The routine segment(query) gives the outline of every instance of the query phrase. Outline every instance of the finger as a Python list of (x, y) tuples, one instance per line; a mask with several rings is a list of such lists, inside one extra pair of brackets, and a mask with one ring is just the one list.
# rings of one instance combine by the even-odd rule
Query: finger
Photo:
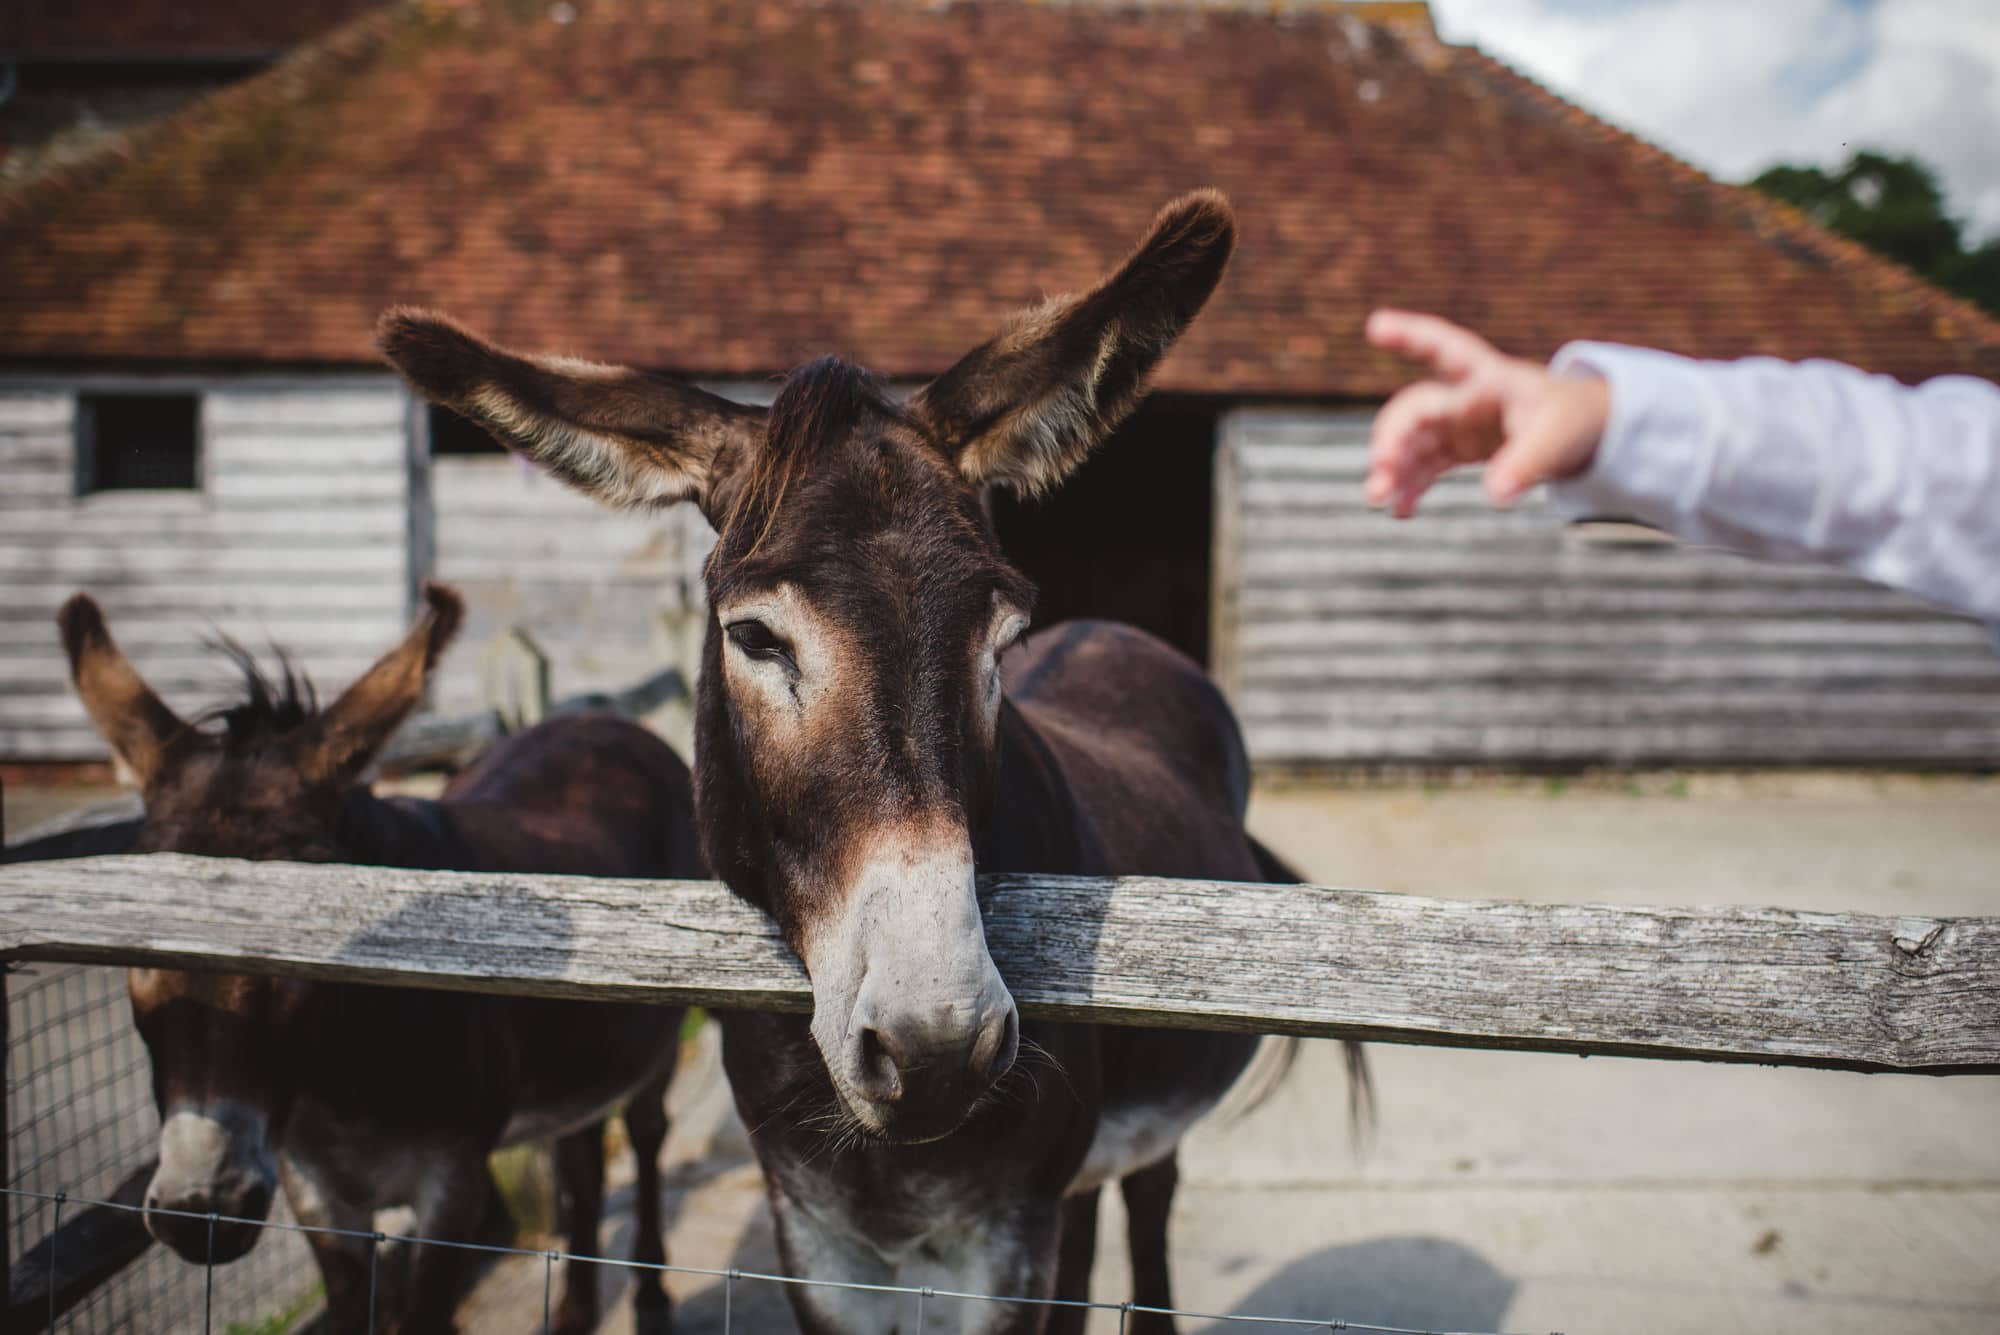
[(1462, 379), (1503, 356), (1476, 333), (1435, 315), (1384, 308), (1373, 311), (1365, 323), (1365, 337), (1375, 346), (1428, 364), (1434, 373), (1450, 380)]
[(1370, 436), (1371, 475), (1366, 489), (1371, 495), (1382, 494), (1426, 456), (1444, 454), (1443, 430), (1470, 408), (1470, 396), (1464, 387), (1446, 385), (1436, 381), (1420, 381), (1397, 392), (1373, 419)]
[(1371, 505), (1387, 504), (1403, 480), (1444, 455), (1445, 445), (1442, 431), (1434, 424), (1420, 423), (1406, 430), (1399, 429), (1394, 451), (1371, 445), (1370, 469), (1364, 481), (1364, 499)]
[(1454, 461), (1440, 452), (1421, 462), (1398, 485), (1389, 506), (1390, 511), (1397, 519), (1407, 519), (1415, 516), (1421, 499), (1442, 475), (1454, 466)]
[(1545, 428), (1538, 430), (1531, 429), (1509, 440), (1488, 462), (1482, 480), (1490, 500), (1496, 505), (1509, 506), (1529, 490), (1547, 480), (1557, 471), (1561, 463), (1562, 443), (1560, 435)]

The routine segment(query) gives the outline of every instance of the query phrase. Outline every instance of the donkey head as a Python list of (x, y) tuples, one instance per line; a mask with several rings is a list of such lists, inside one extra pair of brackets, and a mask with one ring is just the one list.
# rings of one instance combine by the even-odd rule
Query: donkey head
[[(341, 803), (388, 737), (419, 702), (426, 678), (462, 619), (462, 603), (449, 588), (426, 586), (427, 611), (409, 637), (324, 711), (315, 710), (310, 689), (288, 669), (274, 686), (242, 652), (231, 650), (246, 674), (247, 700), (216, 714), (220, 730), (181, 721), (145, 682), (112, 639), (98, 604), (82, 593), (61, 609), (59, 622), (76, 689), (98, 729), (134, 772), (143, 788), (145, 815), (135, 848), (253, 859), (338, 860), (346, 855), (338, 832)], [(137, 1025), (148, 1046), (161, 1125), (158, 1169), (146, 1193), (147, 1226), (156, 1238), (193, 1262), (210, 1257), (209, 1211), (245, 1220), (262, 1219), (278, 1182), (275, 1153), (290, 1106), (289, 1052), (283, 1033), (302, 989), (274, 979), (134, 968), (127, 979)], [(216, 1223), (212, 1233), (214, 1261), (230, 1261), (252, 1248), (259, 1230), (252, 1224)]]
[(988, 484), (1034, 494), (1061, 482), (1137, 403), (1145, 378), (1216, 287), (1233, 243), (1233, 219), (1222, 197), (1203, 191), (1168, 206), (1133, 256), (1093, 290), (1040, 305), (901, 404), (866, 372), (827, 358), (791, 374), (766, 413), (637, 371), (505, 352), (431, 313), (391, 311), (381, 329), (385, 354), (425, 396), (464, 413), (574, 487), (618, 507), (697, 503), (720, 535), (705, 572), (710, 617), (697, 708), (698, 809), (707, 859), (724, 881), (773, 913), (808, 971), (814, 992), (813, 1034), (840, 1098), (864, 1130), (884, 1139), (921, 1140), (949, 1134), (1013, 1060), (1019, 1036), (1015, 1007), (988, 954), (974, 888), (974, 857), (1006, 721), (998, 661), (1028, 625), (1034, 590), (1005, 560), (979, 502)]

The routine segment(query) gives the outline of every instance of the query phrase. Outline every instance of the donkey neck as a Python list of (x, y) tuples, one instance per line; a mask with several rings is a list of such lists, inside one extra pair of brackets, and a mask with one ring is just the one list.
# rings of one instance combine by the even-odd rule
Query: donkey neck
[(1102, 853), (1089, 821), (1075, 798), (1057, 754), (1039, 728), (1008, 699), (1003, 697), (996, 726), (996, 771), (990, 807), (975, 849), (975, 864), (981, 871), (1062, 874), (1093, 874), (1101, 871)]
[(348, 792), (341, 805), (338, 835), (351, 860), (368, 865), (422, 869), (469, 869), (468, 853), (439, 802), (402, 797), (380, 798), (362, 786)]

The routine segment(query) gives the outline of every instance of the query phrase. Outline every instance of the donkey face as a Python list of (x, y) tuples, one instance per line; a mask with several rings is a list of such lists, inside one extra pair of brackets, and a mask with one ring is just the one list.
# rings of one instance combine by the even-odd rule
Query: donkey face
[[(395, 728), (420, 701), (423, 683), (463, 616), (458, 595), (440, 586), (428, 586), (428, 610), (413, 633), (323, 712), (314, 708), (309, 688), (289, 672), (275, 687), (243, 656), (249, 699), (220, 714), (222, 732), (184, 724), (146, 684), (112, 640), (98, 604), (80, 593), (63, 606), (59, 622), (76, 689), (100, 731), (136, 774), (144, 793), (145, 815), (135, 849), (257, 859), (338, 860), (340, 803)], [(136, 1023), (149, 1048), (161, 1125), (158, 1171), (147, 1191), (147, 1226), (155, 1237), (192, 1262), (210, 1257), (211, 1233), (207, 1212), (256, 1221), (268, 1212), (277, 1182), (275, 1154), (292, 1098), (285, 1029), (305, 989), (279, 980), (136, 968), (128, 979)], [(254, 1224), (214, 1224), (213, 1260), (228, 1262), (251, 1249), (259, 1231)]]
[(1036, 308), (901, 405), (864, 372), (826, 359), (792, 375), (765, 414), (641, 372), (505, 353), (436, 315), (392, 311), (381, 331), (386, 355), (426, 395), (469, 416), (573, 486), (617, 507), (697, 502), (721, 536), (705, 572), (710, 614), (697, 714), (697, 802), (709, 863), (732, 887), (772, 911), (809, 972), (816, 1002), (811, 1028), (839, 1096), (864, 1130), (890, 1140), (926, 1140), (950, 1133), (1014, 1058), (1016, 1010), (988, 955), (974, 890), (973, 860), (1005, 722), (998, 659), (1026, 627), (1033, 590), (1004, 560), (978, 501), (987, 484), (1033, 493), (1057, 484), (1131, 409), (1149, 372), (1214, 290), (1234, 240), (1227, 203), (1205, 191), (1168, 206), (1129, 261), (1092, 291)]

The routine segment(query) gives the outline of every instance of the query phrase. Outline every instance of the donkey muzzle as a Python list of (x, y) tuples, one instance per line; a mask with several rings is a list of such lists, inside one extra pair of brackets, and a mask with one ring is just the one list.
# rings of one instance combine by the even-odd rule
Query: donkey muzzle
[(982, 1094), (1012, 1066), (1018, 1047), (1018, 1011), (987, 950), (974, 885), (970, 846), (963, 838), (924, 850), (891, 848), (870, 859), (837, 912), (811, 936), (806, 961), (814, 992), (813, 1034), (844, 1104), (866, 1130), (887, 1140), (910, 1141), (937, 1139), (958, 1128)]
[(159, 1165), (146, 1191), (144, 1220), (149, 1233), (184, 1259), (194, 1263), (225, 1263), (239, 1258), (254, 1247), (275, 1197), (277, 1169), (263, 1146), (262, 1118), (247, 1110), (229, 1107), (211, 1110), (174, 1112), (162, 1124)]

